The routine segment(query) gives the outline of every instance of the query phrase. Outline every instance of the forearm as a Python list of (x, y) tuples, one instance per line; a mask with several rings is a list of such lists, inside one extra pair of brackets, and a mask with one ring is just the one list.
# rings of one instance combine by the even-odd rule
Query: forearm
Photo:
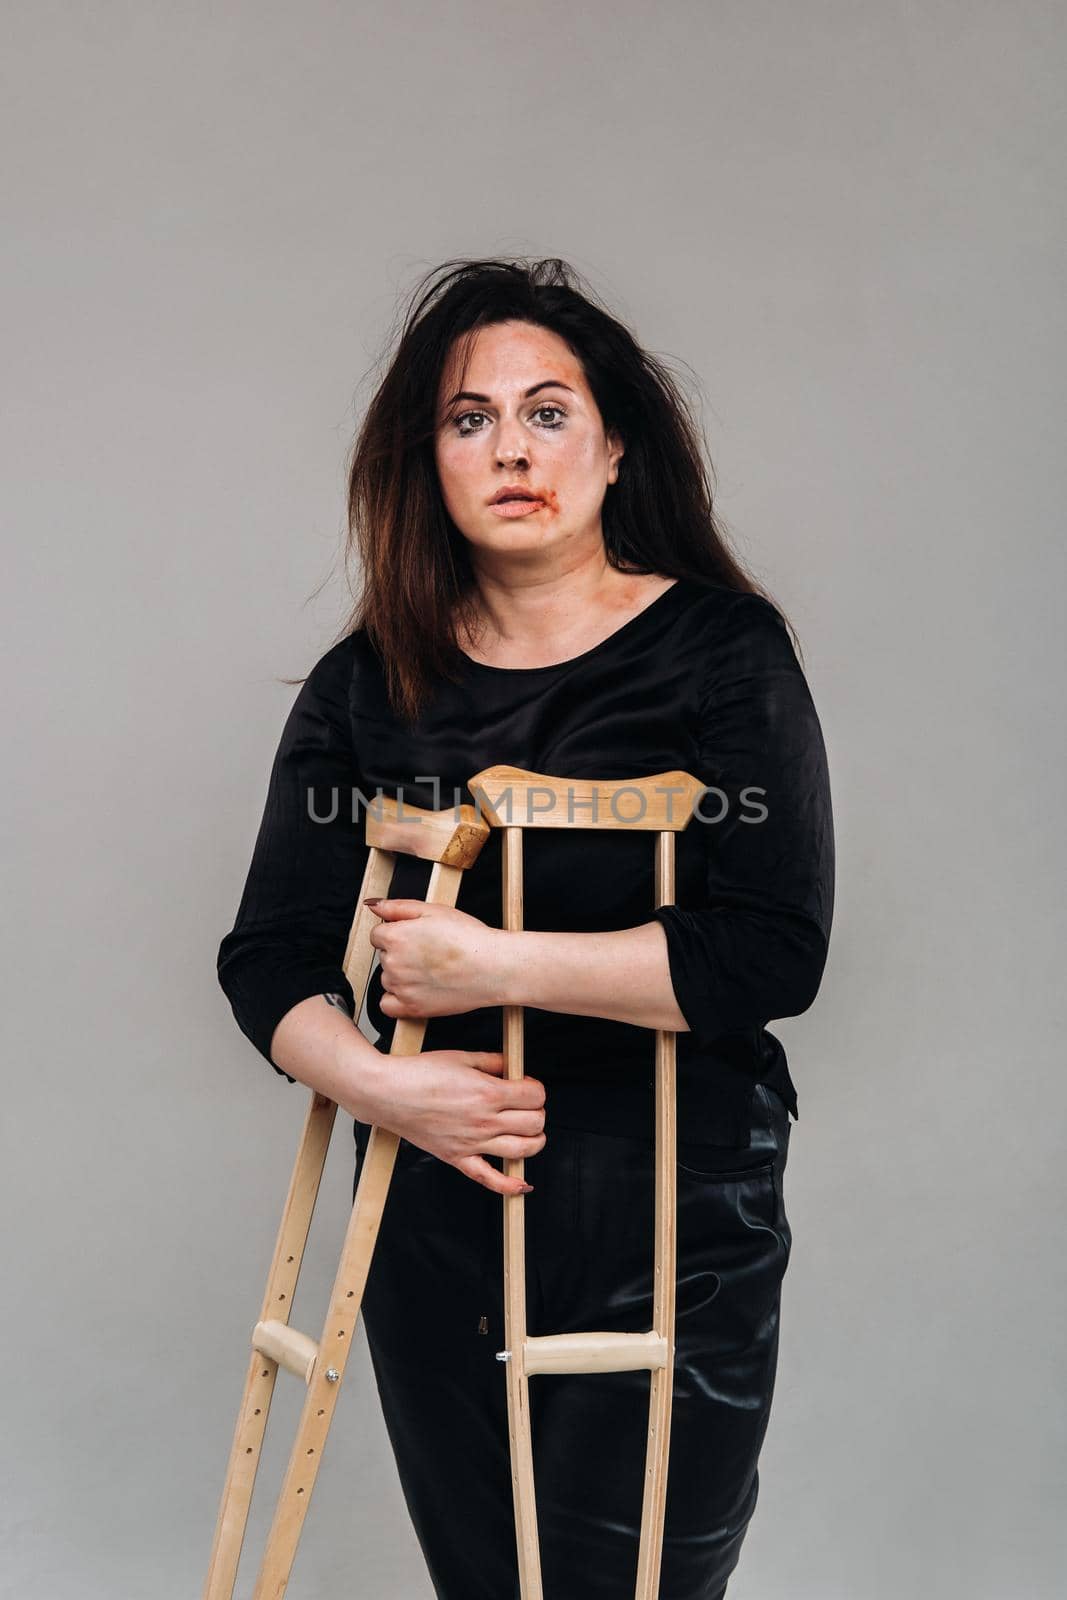
[(311, 1089), (327, 1097), (360, 1121), (372, 1122), (373, 1095), (382, 1080), (384, 1059), (343, 1009), (331, 1003), (324, 995), (313, 995), (292, 1006), (274, 1029), (270, 1055), (280, 1068)]
[(627, 929), (601, 933), (550, 932), (527, 930), (504, 933), (503, 1004), (531, 1006), (543, 1010), (604, 1018), (651, 1028), (688, 1032), (688, 1026), (675, 997), (669, 970), (666, 935), (658, 921)]

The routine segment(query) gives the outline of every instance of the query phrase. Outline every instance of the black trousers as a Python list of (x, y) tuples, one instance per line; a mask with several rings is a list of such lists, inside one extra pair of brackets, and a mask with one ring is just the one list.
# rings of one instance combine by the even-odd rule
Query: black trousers
[[(519, 1600), (504, 1365), (494, 1357), (504, 1347), (502, 1247), (503, 1198), (403, 1140), (361, 1308), (373, 1367), (404, 1494), (438, 1600)], [(782, 1193), (791, 1122), (778, 1092), (759, 1084), (754, 1095), (751, 1148), (732, 1150), (678, 1143), (677, 1338), (660, 1600), (722, 1600), (759, 1494), (757, 1463), (769, 1418), (777, 1362), (781, 1284), (792, 1244)], [(528, 1331), (531, 1335), (589, 1330), (641, 1331), (651, 1327), (654, 1151), (651, 1141), (553, 1127), (549, 1108), (545, 1149), (525, 1164), (534, 1192), (526, 1197)], [(532, 1375), (528, 1387), (545, 1600), (629, 1600), (636, 1580), (648, 1410), (648, 1372)], [(357, 1178), (370, 1130), (356, 1122)]]

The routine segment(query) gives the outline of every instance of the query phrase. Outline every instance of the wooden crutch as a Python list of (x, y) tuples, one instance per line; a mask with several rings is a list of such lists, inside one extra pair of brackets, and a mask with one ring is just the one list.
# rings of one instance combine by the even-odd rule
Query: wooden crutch
[[(673, 1385), (676, 1269), (676, 1034), (660, 1028), (655, 1041), (655, 1206), (652, 1328), (635, 1332), (596, 1331), (529, 1337), (526, 1331), (524, 1195), (504, 1196), (505, 1349), (496, 1356), (507, 1364), (507, 1394), (514, 1508), (521, 1600), (543, 1600), (527, 1380), (534, 1374), (620, 1371), (647, 1368), (650, 1372), (649, 1420), (635, 1600), (657, 1600), (662, 1553)], [(469, 790), (492, 826), (503, 828), (503, 927), (519, 931), (523, 924), (523, 828), (637, 829), (655, 832), (655, 907), (674, 902), (675, 834), (686, 826), (706, 786), (689, 773), (673, 771), (630, 781), (561, 779), (505, 765), (483, 769), (468, 781)], [(508, 1079), (523, 1077), (523, 1006), (504, 1007), (504, 1052)], [(523, 1177), (524, 1159), (505, 1159), (507, 1175)]]
[[(252, 1350), (222, 1495), (202, 1600), (231, 1600), (278, 1367), (304, 1380), (308, 1390), (253, 1594), (253, 1600), (280, 1600), (286, 1590), (346, 1364), (399, 1147), (398, 1135), (377, 1126), (371, 1130), (324, 1327), (319, 1341), (290, 1327), (288, 1320), (337, 1110), (335, 1102), (313, 1091), (287, 1195), (259, 1319), (252, 1332)], [(388, 895), (398, 852), (432, 861), (426, 903), (455, 906), (463, 871), (476, 861), (490, 828), (471, 805), (437, 813), (380, 796), (367, 809), (365, 838), (370, 848), (343, 964), (356, 1000), (356, 1020), (361, 1015), (375, 953), (368, 934), (378, 921), (363, 898)], [(397, 1019), (390, 1055), (419, 1053), (428, 1019)]]

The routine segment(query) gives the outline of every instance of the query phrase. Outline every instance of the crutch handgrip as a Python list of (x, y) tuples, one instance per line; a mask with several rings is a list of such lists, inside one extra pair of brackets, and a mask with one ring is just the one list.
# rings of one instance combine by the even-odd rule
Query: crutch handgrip
[(522, 1346), (524, 1373), (528, 1375), (539, 1373), (568, 1373), (615, 1372), (633, 1370), (666, 1368), (670, 1355), (668, 1340), (654, 1332), (584, 1331), (575, 1333), (527, 1337)]
[(319, 1352), (318, 1342), (309, 1336), (276, 1320), (258, 1321), (253, 1331), (252, 1347), (291, 1373), (309, 1383)]

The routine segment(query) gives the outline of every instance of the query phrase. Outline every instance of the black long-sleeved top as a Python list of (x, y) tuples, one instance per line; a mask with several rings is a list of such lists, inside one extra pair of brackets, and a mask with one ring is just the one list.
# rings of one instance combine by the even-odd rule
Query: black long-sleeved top
[[(466, 780), (487, 766), (507, 764), (555, 776), (622, 780), (681, 768), (711, 787), (677, 840), (675, 903), (654, 908), (654, 832), (529, 829), (524, 835), (524, 926), (538, 930), (611, 931), (659, 919), (665, 930), (673, 989), (690, 1031), (677, 1033), (679, 1137), (690, 1142), (747, 1145), (751, 1094), (757, 1080), (776, 1087), (797, 1116), (796, 1095), (781, 1044), (765, 1025), (810, 1007), (821, 983), (832, 920), (835, 852), (827, 759), (817, 712), (785, 626), (767, 600), (702, 581), (680, 580), (602, 642), (564, 663), (532, 668), (494, 668), (464, 655), (462, 684), (440, 680), (414, 727), (402, 723), (389, 707), (381, 661), (361, 628), (321, 656), (295, 698), (273, 764), (264, 812), (236, 921), (218, 950), (218, 976), (240, 1027), (268, 1062), (274, 1027), (300, 999), (332, 990), (355, 1002), (342, 963), (368, 853), (363, 834), (365, 807), (380, 792), (432, 810), (474, 803)], [(655, 1031), (619, 1021), (525, 1009), (526, 1070), (546, 1085), (546, 1123), (610, 1132), (651, 1133)], [(502, 1049), (502, 1009), (496, 1007), (429, 1019), (422, 1048)], [(501, 833), (495, 827), (461, 884), (458, 907), (501, 928)], [(425, 897), (431, 865), (399, 854), (390, 897)], [(380, 1011), (381, 975), (376, 965), (366, 1003), (385, 1052), (396, 1022)]]

